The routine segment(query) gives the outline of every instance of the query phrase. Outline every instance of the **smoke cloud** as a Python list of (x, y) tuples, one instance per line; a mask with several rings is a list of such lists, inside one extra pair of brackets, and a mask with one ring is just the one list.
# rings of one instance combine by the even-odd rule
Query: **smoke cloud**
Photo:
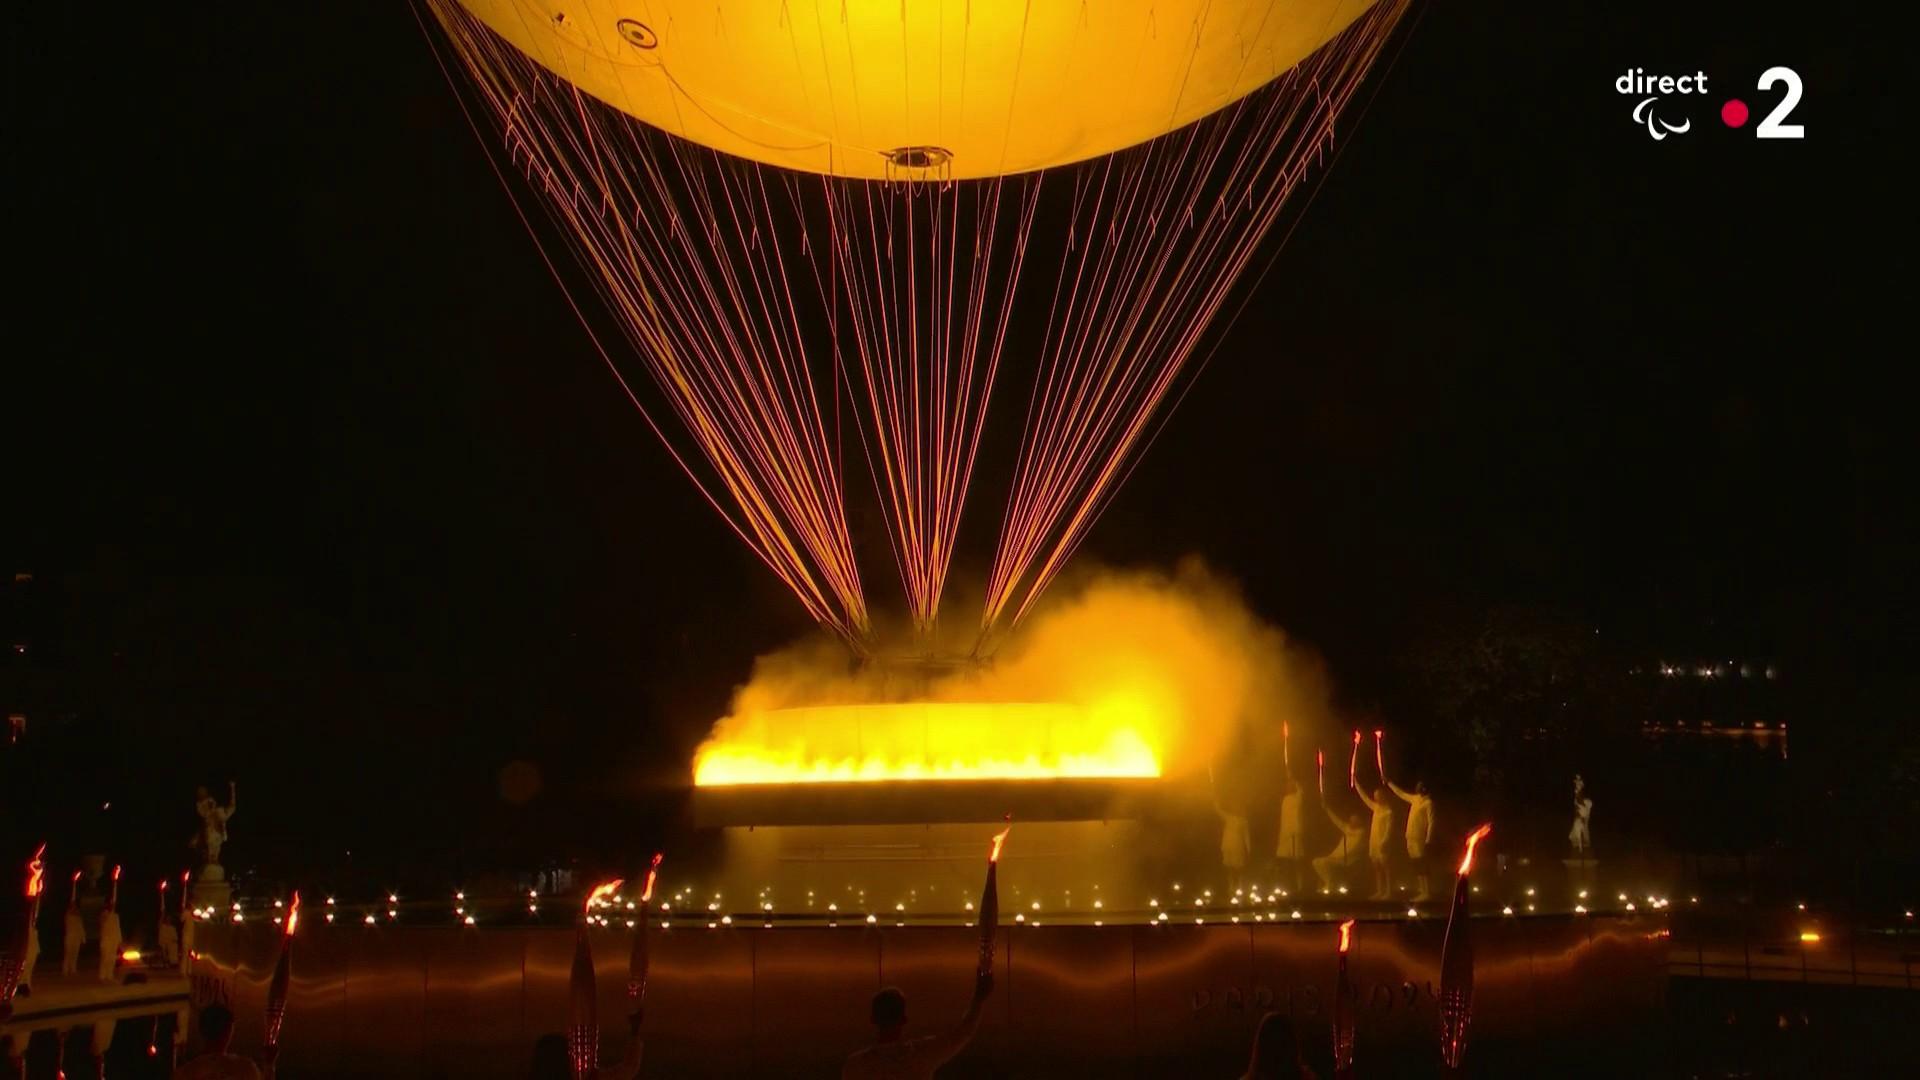
[[(1026, 705), (1045, 703), (1078, 707), (1091, 722), (1113, 729), (1100, 736), (1150, 750), (1162, 777), (1202, 774), (1221, 756), (1277, 753), (1283, 721), (1290, 727), (1296, 752), (1335, 732), (1328, 681), (1317, 655), (1253, 613), (1235, 586), (1190, 557), (1170, 571), (1085, 569), (1062, 582), (988, 661), (945, 668), (880, 662), (855, 666), (837, 643), (810, 640), (762, 657), (696, 758), (766, 750), (790, 758), (805, 741), (798, 732), (779, 730), (793, 716), (779, 710), (910, 702)], [(870, 741), (863, 754), (888, 753)]]

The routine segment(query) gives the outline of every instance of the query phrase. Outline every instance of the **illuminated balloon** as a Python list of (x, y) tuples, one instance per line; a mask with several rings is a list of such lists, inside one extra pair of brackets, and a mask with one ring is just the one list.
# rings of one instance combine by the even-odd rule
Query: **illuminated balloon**
[(1078, 162), (1146, 141), (1218, 110), (1271, 81), (1352, 23), (1374, 0), (945, 0), (763, 0), (741, 4), (620, 0), (459, 0), (492, 30), (570, 84), (653, 127), (735, 156), (804, 171), (868, 179), (928, 176), (957, 179), (1013, 174)]
[[(609, 314), (618, 335), (594, 333), (602, 358), (715, 510), (815, 619), (865, 656), (877, 652), (872, 607), (848, 494), (865, 473), (918, 647), (930, 652), (977, 460), (1012, 461), (972, 652), (988, 653), (1055, 580), (1138, 460), (1244, 294), (1235, 291), (1291, 196), (1325, 160), (1337, 126), (1410, 1), (1070, 0), (773, 0), (752, 4), (424, 0), (445, 36), (428, 35), (476, 130), (499, 137), (493, 163), (517, 204), (538, 203), (578, 266), (598, 304), (575, 303), (592, 331), (594, 309)], [(982, 456), (993, 392), (1015, 366), (1026, 391), (1018, 443)], [(658, 394), (641, 397), (639, 368)]]

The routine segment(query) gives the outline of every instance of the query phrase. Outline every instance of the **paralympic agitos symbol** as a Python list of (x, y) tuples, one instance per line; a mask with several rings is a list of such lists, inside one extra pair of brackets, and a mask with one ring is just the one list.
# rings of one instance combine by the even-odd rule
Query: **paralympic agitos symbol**
[(1677, 126), (1671, 124), (1657, 116), (1652, 107), (1659, 99), (1655, 97), (1650, 97), (1641, 101), (1633, 111), (1633, 119), (1638, 123), (1644, 124), (1652, 138), (1657, 141), (1664, 140), (1669, 132), (1683, 134), (1690, 130), (1691, 123), (1690, 119), (1685, 119)]

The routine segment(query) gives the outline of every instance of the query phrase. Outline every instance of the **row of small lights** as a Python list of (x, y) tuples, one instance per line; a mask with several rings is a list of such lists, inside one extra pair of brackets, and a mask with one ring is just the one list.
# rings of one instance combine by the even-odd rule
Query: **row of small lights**
[[(637, 924), (637, 905), (635, 901), (616, 898), (594, 902), (586, 917), (591, 924), (609, 928), (613, 922), (604, 911), (611, 909), (636, 913), (636, 917), (619, 920), (631, 929)], [(1257, 887), (1253, 891), (1237, 890), (1228, 902), (1234, 907), (1272, 904), (1291, 897), (1287, 889), (1272, 889), (1264, 897)], [(698, 922), (698, 900), (688, 901), (688, 890), (683, 889), (671, 899), (660, 902), (660, 927), (670, 927), (676, 899), (682, 903)], [(734, 925), (733, 915), (720, 912), (722, 894), (715, 892), (713, 900), (704, 906), (710, 916), (709, 928)], [(456, 920), (467, 926), (477, 925), (476, 914), (468, 909), (464, 890), (454, 893), (453, 914)], [(1149, 897), (1147, 904), (1153, 914), (1147, 922), (1153, 924), (1169, 922), (1174, 903), (1163, 907), (1157, 897)], [(1031, 900), (1028, 906), (1034, 917), (1030, 920), (1027, 912), (1015, 912), (1014, 923), (1024, 925), (1042, 926), (1039, 914), (1044, 909), (1040, 900)], [(1203, 889), (1193, 897), (1192, 908), (1205, 911), (1213, 897), (1212, 889)], [(385, 913), (388, 921), (398, 921), (399, 896), (390, 892)], [(1643, 899), (1650, 910), (1666, 910), (1671, 904), (1666, 898), (1649, 894)], [(1588, 914), (1589, 890), (1580, 889), (1573, 910), (1574, 914)], [(1263, 914), (1257, 910), (1250, 912), (1253, 921), (1281, 921), (1280, 911), (1276, 907)], [(1639, 905), (1624, 891), (1615, 896), (1624, 912), (1639, 911)], [(237, 923), (246, 921), (242, 904), (236, 900), (230, 905), (231, 921)], [(830, 926), (838, 926), (840, 907), (836, 901), (826, 905)], [(196, 919), (211, 920), (216, 910), (212, 905), (191, 910)], [(336, 899), (328, 896), (324, 918), (329, 925), (335, 921)], [(531, 916), (539, 911), (539, 894), (530, 890), (526, 909)], [(1524, 890), (1529, 899), (1524, 906), (1529, 913), (1538, 910), (1533, 898), (1538, 890), (1530, 886)], [(774, 906), (762, 889), (760, 909), (771, 916)], [(364, 925), (377, 925), (380, 919), (370, 910), (362, 918)], [(893, 906), (897, 915), (907, 914), (907, 904), (902, 900)], [(1104, 900), (1096, 898), (1091, 905), (1094, 912), (1104, 912)], [(1290, 919), (1303, 919), (1305, 913), (1295, 906), (1289, 913)], [(1512, 916), (1518, 914), (1510, 903), (1501, 908), (1502, 915)], [(880, 916), (869, 912), (864, 918), (868, 925), (877, 924)], [(1409, 905), (1405, 914), (1412, 919), (1420, 916), (1417, 908)], [(973, 913), (974, 903), (970, 899), (963, 904), (965, 912)], [(1237, 924), (1241, 918), (1239, 914), (1228, 914), (1228, 921)], [(1342, 896), (1349, 892), (1345, 885), (1333, 890)], [(1195, 924), (1205, 924), (1206, 916), (1196, 914)], [(282, 921), (282, 915), (274, 914), (271, 921), (278, 926)], [(1093, 925), (1104, 926), (1104, 917), (1095, 917)], [(272, 906), (278, 911), (285, 902), (276, 899)], [(1178, 894), (1183, 887), (1175, 882), (1171, 889)], [(813, 906), (814, 893), (810, 892), (809, 907)], [(1914, 915), (1909, 911), (1904, 914), (1910, 921)], [(1332, 895), (1331, 891), (1323, 889), (1321, 895)], [(1472, 892), (1479, 893), (1479, 887), (1472, 885)], [(1689, 901), (1698, 905), (1697, 895)], [(904, 927), (904, 919), (895, 923)], [(965, 925), (975, 925), (970, 918)]]

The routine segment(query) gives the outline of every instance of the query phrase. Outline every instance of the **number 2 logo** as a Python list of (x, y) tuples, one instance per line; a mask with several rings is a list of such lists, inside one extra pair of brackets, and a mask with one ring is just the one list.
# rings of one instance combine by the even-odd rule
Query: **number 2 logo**
[(1758, 90), (1767, 91), (1780, 84), (1785, 84), (1785, 96), (1755, 129), (1755, 137), (1765, 139), (1804, 139), (1804, 125), (1782, 123), (1802, 99), (1803, 89), (1801, 78), (1793, 69), (1783, 66), (1775, 66), (1764, 71), (1758, 81)]

